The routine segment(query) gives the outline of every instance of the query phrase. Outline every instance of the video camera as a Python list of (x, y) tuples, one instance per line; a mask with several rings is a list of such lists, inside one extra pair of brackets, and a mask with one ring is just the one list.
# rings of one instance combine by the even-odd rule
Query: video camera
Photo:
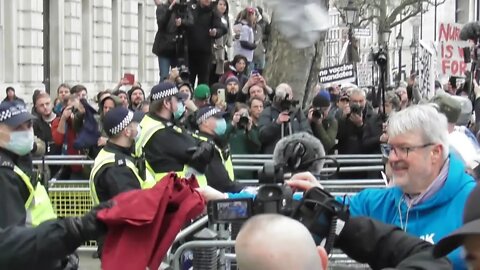
[(176, 2), (173, 8), (173, 11), (176, 17), (176, 18), (180, 18), (183, 20), (186, 18), (187, 14), (187, 10), (189, 2), (189, 0), (175, 0)]
[(348, 206), (335, 200), (331, 194), (318, 187), (308, 190), (304, 195), (301, 201), (294, 201), (292, 198), (292, 192), (288, 187), (276, 185), (264, 185), (259, 188), (257, 195), (254, 199), (239, 199), (210, 201), (207, 206), (207, 211), (210, 222), (219, 224), (232, 223), (241, 223), (258, 214), (271, 213), (281, 214), (292, 218), (302, 223), (309, 230), (317, 245), (324, 245), (328, 254), (333, 247), (335, 238), (343, 228), (344, 224), (348, 221), (349, 215)]
[(362, 108), (359, 104), (355, 103), (353, 103), (350, 107), (350, 112), (353, 114), (361, 115), (362, 113)]
[[(323, 160), (332, 160), (337, 173), (339, 169), (338, 162), (333, 158), (325, 156), (325, 152), (321, 143), (317, 142), (313, 136), (307, 133), (298, 133), (284, 138), (278, 142), (273, 155), (274, 162), (265, 163), (263, 167), (258, 173), (258, 177), (260, 186), (254, 199), (231, 199), (208, 202), (207, 210), (210, 222), (215, 223), (242, 223), (254, 215), (266, 213), (275, 213), (289, 216), (303, 223), (310, 231), (318, 245), (326, 240), (325, 248), (328, 252), (333, 245), (334, 235), (337, 223), (348, 220), (348, 210), (344, 203), (339, 203), (327, 192), (319, 188), (311, 189), (305, 193), (302, 200), (298, 201), (293, 200), (293, 192), (289, 187), (284, 185), (285, 173), (296, 173), (305, 171), (320, 170), (323, 166)], [(322, 177), (328, 178), (330, 176), (325, 173)], [(320, 168), (316, 169), (318, 164)]]
[(281, 111), (290, 111), (296, 107), (299, 103), (299, 101), (297, 100), (290, 100), (289, 98), (289, 94), (286, 94), (284, 98), (280, 101), (280, 107)]

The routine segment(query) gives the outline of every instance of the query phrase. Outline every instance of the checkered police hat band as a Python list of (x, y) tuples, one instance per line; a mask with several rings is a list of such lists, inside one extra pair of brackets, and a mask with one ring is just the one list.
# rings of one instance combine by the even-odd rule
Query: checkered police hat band
[(175, 95), (179, 92), (177, 87), (173, 87), (171, 88), (159, 91), (158, 93), (152, 94), (151, 98), (153, 102), (154, 101), (162, 99)]
[(123, 120), (117, 125), (109, 130), (109, 131), (111, 135), (115, 135), (119, 133), (129, 125), (132, 121), (134, 113), (130, 111), (129, 112)]
[(209, 118), (221, 112), (219, 109), (215, 108), (209, 110), (198, 118), (197, 123), (198, 124), (200, 124), (207, 120)]
[(23, 113), (28, 113), (27, 109), (23, 107), (21, 107), (21, 108), (17, 106), (18, 107), (12, 107), (0, 112), (0, 122), (3, 122), (11, 118)]

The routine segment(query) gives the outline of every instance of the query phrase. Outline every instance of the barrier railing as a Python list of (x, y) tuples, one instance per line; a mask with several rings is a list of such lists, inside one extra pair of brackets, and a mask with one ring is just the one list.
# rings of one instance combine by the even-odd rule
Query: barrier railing
[[(76, 180), (50, 180), (48, 192), (55, 211), (59, 217), (80, 216), (89, 211), (92, 206), (88, 180), (78, 179)], [(333, 179), (320, 181), (326, 190), (330, 192), (334, 195), (352, 195), (366, 188), (383, 188), (384, 184), (382, 179), (378, 179), (360, 180), (356, 179), (346, 180), (337, 180)], [(373, 171), (379, 171), (383, 170), (382, 160), (381, 155), (334, 155), (340, 165), (340, 172)], [(272, 161), (272, 155), (232, 155), (232, 161), (235, 171), (256, 171), (262, 168), (263, 164), (268, 161)], [(75, 156), (61, 156), (45, 156), (45, 160), (33, 160), (34, 165), (79, 165), (90, 166), (95, 162), (86, 156), (79, 155)], [(250, 185), (258, 185), (258, 180), (253, 179), (247, 180), (239, 180), (239, 182)], [(95, 242), (91, 241), (81, 248), (91, 250), (95, 248)], [(328, 168), (331, 162), (327, 161), (323, 171), (328, 172), (334, 172), (335, 168)], [(179, 239), (190, 234), (187, 227), (187, 231), (181, 233), (176, 237)], [(358, 166), (347, 166), (354, 164)]]

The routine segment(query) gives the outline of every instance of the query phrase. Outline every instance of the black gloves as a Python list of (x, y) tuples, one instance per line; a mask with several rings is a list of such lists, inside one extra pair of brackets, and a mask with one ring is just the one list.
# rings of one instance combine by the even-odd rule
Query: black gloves
[(193, 167), (200, 172), (203, 173), (205, 172), (207, 166), (211, 161), (213, 157), (215, 149), (213, 144), (208, 142), (201, 142), (198, 146), (190, 149), (188, 149), (188, 152), (192, 154), (191, 159), (191, 166)]
[(109, 201), (100, 204), (93, 208), (92, 210), (81, 217), (70, 217), (64, 219), (67, 231), (75, 238), (81, 242), (97, 239), (98, 237), (106, 232), (106, 226), (97, 219), (97, 212), (105, 208), (110, 208), (113, 202)]

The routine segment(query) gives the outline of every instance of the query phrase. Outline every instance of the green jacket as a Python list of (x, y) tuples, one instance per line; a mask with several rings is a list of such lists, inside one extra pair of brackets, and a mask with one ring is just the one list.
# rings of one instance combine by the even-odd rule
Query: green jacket
[(321, 124), (311, 123), (311, 128), (315, 137), (319, 139), (323, 145), (326, 153), (331, 154), (336, 144), (336, 140), (338, 129), (338, 123), (336, 119), (332, 117), (328, 117), (323, 120)]
[[(261, 143), (259, 139), (259, 130), (257, 126), (253, 125), (251, 130), (247, 132), (246, 130), (236, 128), (232, 126), (230, 122), (229, 122), (223, 139), (227, 140), (230, 145), (230, 149), (232, 154), (259, 154), (261, 150)], [(256, 173), (249, 171), (235, 171), (236, 179), (252, 179), (256, 178)]]

